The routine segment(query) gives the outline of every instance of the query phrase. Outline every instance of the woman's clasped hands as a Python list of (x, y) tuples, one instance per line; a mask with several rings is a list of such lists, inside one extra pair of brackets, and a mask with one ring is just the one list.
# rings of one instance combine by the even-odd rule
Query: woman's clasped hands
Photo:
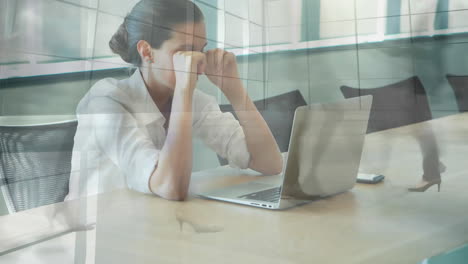
[(192, 92), (195, 88), (199, 75), (205, 74), (211, 82), (222, 90), (226, 95), (233, 86), (229, 84), (239, 80), (236, 58), (234, 54), (221, 49), (214, 49), (206, 52), (188, 51), (180, 51), (175, 53), (173, 57), (174, 69), (176, 77), (176, 89), (187, 89)]

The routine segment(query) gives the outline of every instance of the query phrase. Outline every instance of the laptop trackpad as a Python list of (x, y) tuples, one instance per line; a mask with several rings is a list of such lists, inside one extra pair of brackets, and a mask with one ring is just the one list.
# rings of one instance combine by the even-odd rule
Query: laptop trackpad
[(211, 191), (207, 193), (203, 193), (202, 195), (213, 196), (219, 196), (229, 198), (236, 198), (240, 196), (256, 192), (273, 188), (279, 186), (265, 183), (261, 183), (254, 181), (251, 182), (245, 183), (224, 188)]
[[(253, 181), (254, 182), (250, 182), (243, 184), (239, 185), (240, 189), (242, 189), (246, 194), (260, 191), (273, 188), (278, 186), (270, 184)], [(239, 186), (235, 186), (233, 187), (237, 187)]]

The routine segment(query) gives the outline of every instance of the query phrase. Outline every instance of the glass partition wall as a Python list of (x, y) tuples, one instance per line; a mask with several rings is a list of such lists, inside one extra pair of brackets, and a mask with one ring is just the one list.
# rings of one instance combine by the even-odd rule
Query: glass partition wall
[[(463, 111), (463, 97), (468, 71), (468, 3), (463, 0), (202, 0), (193, 0), (204, 13), (207, 36), (206, 50), (220, 48), (236, 54), (240, 78), (252, 100), (259, 101), (298, 89), (308, 104), (329, 102), (380, 91), (389, 91), (382, 101), (389, 104), (378, 110), (396, 118), (404, 109), (424, 112), (426, 119), (416, 119), (403, 125), (456, 115)], [(76, 108), (81, 99), (97, 81), (106, 78), (124, 79), (130, 77), (135, 68), (110, 51), (109, 41), (137, 0), (1, 0), (0, 6), (0, 126), (29, 125), (75, 120)], [(421, 175), (411, 175), (400, 181), (395, 179), (394, 184), (400, 187), (416, 182), (425, 170), (424, 159), (436, 151), (442, 157), (435, 167), (442, 172), (451, 166), (459, 167), (454, 160), (443, 160), (446, 141), (439, 143), (437, 127), (431, 127), (417, 135), (401, 134), (415, 138), (416, 151), (407, 157), (421, 170)], [(217, 155), (198, 139), (194, 139), (193, 172), (220, 166)], [(370, 164), (373, 159), (388, 160), (399, 151), (392, 146), (398, 143), (399, 136), (386, 139), (380, 151), (362, 158)], [(206, 76), (201, 76), (197, 85), (198, 89), (216, 98), (219, 104), (230, 104), (221, 91), (210, 82)], [(83, 217), (100, 207), (96, 203), (86, 208), (77, 213)], [(0, 198), (0, 215), (9, 214), (5, 204)], [(377, 166), (395, 166), (390, 162), (364, 168), (378, 171)], [(81, 242), (96, 239), (88, 237), (76, 237)], [(416, 107), (427, 106), (422, 110)]]

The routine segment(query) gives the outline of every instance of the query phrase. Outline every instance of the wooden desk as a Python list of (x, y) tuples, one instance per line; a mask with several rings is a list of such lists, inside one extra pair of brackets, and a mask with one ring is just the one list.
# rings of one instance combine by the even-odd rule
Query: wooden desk
[[(56, 219), (52, 222), (48, 221), (54, 211), (73, 211), (87, 202), (87, 214), (82, 223), (96, 222), (96, 229), (92, 231), (71, 233), (0, 256), (0, 262), (8, 263), (26, 259), (38, 263), (62, 263), (66, 260), (77, 259), (74, 235), (87, 234), (87, 257), (77, 256), (93, 263), (276, 263), (418, 263), (423, 259), (468, 242), (468, 171), (466, 164), (468, 153), (468, 114), (461, 114), (428, 122), (367, 135), (361, 170), (384, 173), (387, 178), (383, 183), (376, 185), (357, 184), (351, 191), (286, 211), (273, 211), (192, 197), (187, 202), (172, 202), (127, 190), (121, 190), (92, 197), (86, 200), (72, 202), (43, 207), (0, 218), (0, 251), (10, 250), (25, 243), (76, 228), (76, 223), (67, 224)], [(409, 135), (426, 124), (432, 124), (443, 150), (441, 158), (448, 168), (444, 175), (440, 194), (433, 188), (424, 193), (407, 193), (406, 187), (417, 182), (422, 174), (420, 151), (416, 140)], [(225, 169), (218, 169), (194, 174), (190, 191), (251, 180), (252, 175), (232, 176), (236, 171)]]

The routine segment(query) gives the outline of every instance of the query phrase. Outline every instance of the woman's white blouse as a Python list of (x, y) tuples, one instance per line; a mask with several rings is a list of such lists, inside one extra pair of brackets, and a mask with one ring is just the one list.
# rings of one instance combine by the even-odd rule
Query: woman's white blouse
[[(78, 105), (77, 110), (78, 126), (75, 138), (72, 160), (72, 169), (67, 200), (126, 187), (145, 193), (151, 193), (148, 184), (149, 179), (157, 164), (160, 151), (166, 139), (165, 118), (154, 103), (147, 90), (138, 68), (130, 78), (122, 80), (107, 78), (99, 81), (91, 88)], [(250, 155), (248, 151), (243, 130), (239, 123), (231, 113), (222, 113), (215, 98), (195, 89), (193, 100), (193, 135), (199, 138), (208, 146), (221, 156), (228, 159), (230, 166), (241, 168), (247, 168), (250, 160)]]

